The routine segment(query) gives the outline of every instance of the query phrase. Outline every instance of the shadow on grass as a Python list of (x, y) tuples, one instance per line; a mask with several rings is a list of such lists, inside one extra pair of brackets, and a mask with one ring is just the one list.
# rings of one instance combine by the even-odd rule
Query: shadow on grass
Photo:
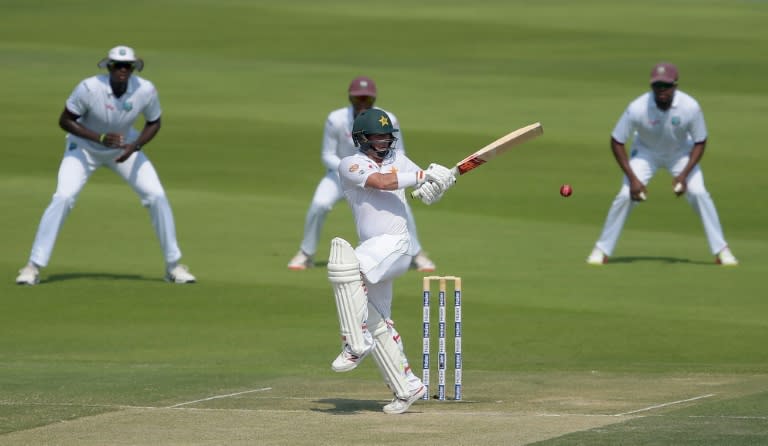
[(53, 274), (40, 281), (40, 284), (59, 282), (84, 279), (91, 280), (116, 281), (148, 281), (153, 282), (164, 281), (163, 277), (145, 277), (140, 275), (132, 274), (97, 273), (68, 273), (64, 274)]
[(349, 415), (362, 412), (381, 412), (383, 407), (388, 402), (384, 402), (373, 400), (356, 400), (331, 398), (333, 399), (323, 399), (317, 400), (315, 402), (334, 406), (329, 408), (323, 409), (313, 408), (312, 411), (329, 414), (344, 415)]
[(697, 261), (684, 258), (657, 256), (626, 256), (622, 257), (611, 257), (608, 262), (608, 264), (617, 263), (628, 263), (651, 262), (659, 263), (678, 264), (704, 265), (711, 266), (718, 266), (712, 261)]

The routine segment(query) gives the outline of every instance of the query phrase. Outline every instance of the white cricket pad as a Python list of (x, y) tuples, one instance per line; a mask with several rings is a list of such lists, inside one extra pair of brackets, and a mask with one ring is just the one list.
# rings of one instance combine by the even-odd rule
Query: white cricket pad
[(331, 242), (331, 247), (328, 264), (328, 277), (334, 291), (335, 299), (341, 334), (353, 354), (361, 356), (370, 349), (370, 335), (367, 343), (364, 332), (367, 328), (368, 311), (367, 298), (360, 273), (359, 264), (353, 248), (348, 242), (340, 238), (334, 238)]
[(372, 353), (374, 359), (386, 383), (395, 395), (398, 398), (407, 400), (411, 394), (408, 387), (408, 383), (405, 370), (403, 355), (398, 344), (394, 340), (388, 327), (381, 315), (374, 309), (372, 309), (371, 331), (375, 340), (375, 344)]

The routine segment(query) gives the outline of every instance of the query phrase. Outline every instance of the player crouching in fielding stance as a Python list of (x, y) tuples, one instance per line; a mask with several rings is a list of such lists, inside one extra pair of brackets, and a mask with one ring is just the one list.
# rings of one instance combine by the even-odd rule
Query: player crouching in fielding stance
[[(702, 111), (697, 101), (689, 95), (677, 89), (678, 71), (674, 65), (667, 63), (659, 63), (652, 69), (650, 81), (652, 91), (644, 94), (631, 102), (616, 125), (611, 136), (611, 147), (615, 158), (625, 174), (621, 190), (615, 198), (609, 211), (601, 235), (587, 260), (588, 264), (601, 265), (606, 262), (614, 249), (624, 224), (631, 211), (638, 202), (645, 200), (646, 186), (659, 167), (667, 169), (674, 176), (672, 191), (678, 196), (685, 194), (689, 203), (702, 221), (710, 248), (718, 264), (733, 266), (739, 263), (727, 246), (713, 200), (705, 187), (699, 162), (703, 155), (707, 138), (707, 131)], [(626, 156), (625, 143), (630, 137), (634, 138), (630, 160)]]
[(439, 200), (445, 191), (455, 183), (455, 177), (448, 168), (433, 164), (424, 172), (402, 152), (394, 150), (395, 132), (387, 113), (379, 109), (370, 109), (356, 116), (353, 125), (353, 139), (360, 152), (344, 158), (338, 167), (343, 189), (353, 213), (360, 244), (355, 248), (339, 237), (332, 240), (328, 268), (328, 275), (334, 292), (343, 343), (342, 351), (332, 363), (332, 370), (339, 372), (352, 371), (369, 352), (373, 357), (387, 385), (394, 394), (394, 399), (383, 408), (384, 413), (401, 414), (425, 394), (426, 388), (411, 370), (404, 352), (403, 344), (391, 318), (394, 279), (406, 272), (416, 251), (409, 233), (406, 212), (405, 187), (419, 187), (421, 200), (429, 205)]
[[(99, 68), (107, 68), (109, 73), (86, 78), (72, 92), (59, 119), (59, 125), (67, 132), (65, 152), (59, 168), (57, 188), (49, 205), (42, 216), (27, 265), (21, 269), (16, 284), (34, 285), (39, 282), (39, 269), (47, 265), (59, 232), (83, 187), (97, 168), (106, 166), (122, 177), (139, 196), (143, 205), (149, 209), (152, 223), (164, 254), (166, 266), (166, 280), (176, 283), (191, 283), (197, 281), (184, 265), (180, 265), (181, 252), (177, 244), (174, 220), (169, 202), (154, 167), (141, 149), (154, 138), (161, 126), (161, 109), (156, 89), (151, 82), (133, 74), (134, 70), (141, 71), (144, 65), (143, 60), (136, 57), (133, 48), (119, 45), (109, 51), (108, 56), (98, 63)], [(132, 127), (141, 113), (147, 122), (140, 133)]]

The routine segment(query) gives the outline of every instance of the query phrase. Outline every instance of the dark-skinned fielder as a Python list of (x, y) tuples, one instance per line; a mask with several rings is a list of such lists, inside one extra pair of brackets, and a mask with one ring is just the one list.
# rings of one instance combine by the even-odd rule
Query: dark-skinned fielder
[[(197, 280), (184, 265), (178, 264), (182, 254), (177, 243), (173, 214), (163, 187), (153, 166), (142, 150), (157, 134), (161, 125), (161, 109), (156, 88), (153, 83), (133, 73), (143, 69), (144, 63), (129, 46), (116, 46), (96, 65), (107, 69), (109, 73), (89, 77), (79, 83), (67, 100), (59, 119), (59, 125), (67, 133), (65, 150), (59, 169), (56, 190), (40, 221), (28, 262), (19, 272), (15, 283), (32, 286), (39, 282), (40, 269), (48, 264), (58, 235), (79, 194), (95, 170), (102, 166), (107, 167), (122, 177), (139, 197), (143, 206), (148, 207), (153, 227), (160, 242), (165, 264), (165, 279), (174, 283), (192, 283)], [(141, 114), (146, 121), (140, 132), (132, 127)]]

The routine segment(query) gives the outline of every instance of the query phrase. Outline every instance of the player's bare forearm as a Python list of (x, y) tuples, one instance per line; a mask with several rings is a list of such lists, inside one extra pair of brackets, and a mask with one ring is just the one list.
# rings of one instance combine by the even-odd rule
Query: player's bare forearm
[(142, 146), (152, 140), (159, 130), (161, 125), (160, 123), (160, 119), (152, 122), (147, 122), (140, 135), (134, 142), (120, 145), (123, 150), (120, 156), (115, 159), (116, 163), (121, 163), (128, 159), (133, 153), (141, 150)]
[(644, 184), (639, 180), (630, 166), (626, 151), (625, 145), (611, 138), (611, 146), (613, 154), (617, 162), (629, 181), (630, 194), (631, 200), (640, 201), (644, 200), (646, 188)]
[(396, 190), (400, 188), (399, 185), (397, 175), (396, 173), (373, 173), (367, 178), (365, 185), (366, 187), (371, 188), (382, 190)]
[(706, 141), (702, 141), (704, 142), (695, 143), (690, 153), (688, 162), (684, 168), (679, 175), (675, 178), (676, 182), (685, 182), (686, 179), (695, 166), (699, 163), (703, 155), (706, 145)]
[(134, 143), (137, 145), (142, 146), (150, 142), (156, 135), (159, 131), (161, 126), (161, 120), (157, 119), (156, 121), (150, 122), (146, 122), (145, 126), (139, 136)]
[(404, 189), (410, 187), (415, 187), (421, 184), (425, 181), (425, 175), (424, 171), (414, 171), (383, 173), (377, 172), (370, 175), (366, 180), (365, 187), (382, 190), (393, 190)]
[(104, 144), (103, 139), (100, 134), (90, 129), (89, 129), (77, 122), (80, 116), (71, 112), (65, 108), (62, 112), (59, 119), (59, 125), (62, 129), (71, 134), (76, 136)]
[(629, 164), (629, 160), (627, 156), (626, 149), (624, 144), (619, 142), (612, 138), (611, 141), (611, 147), (614, 157), (622, 170), (628, 178), (632, 181), (637, 179)]
[(673, 191), (678, 197), (684, 194), (687, 190), (687, 178), (690, 173), (702, 158), (706, 144), (706, 141), (704, 141), (695, 143), (689, 155), (687, 164), (678, 175), (673, 178)]

